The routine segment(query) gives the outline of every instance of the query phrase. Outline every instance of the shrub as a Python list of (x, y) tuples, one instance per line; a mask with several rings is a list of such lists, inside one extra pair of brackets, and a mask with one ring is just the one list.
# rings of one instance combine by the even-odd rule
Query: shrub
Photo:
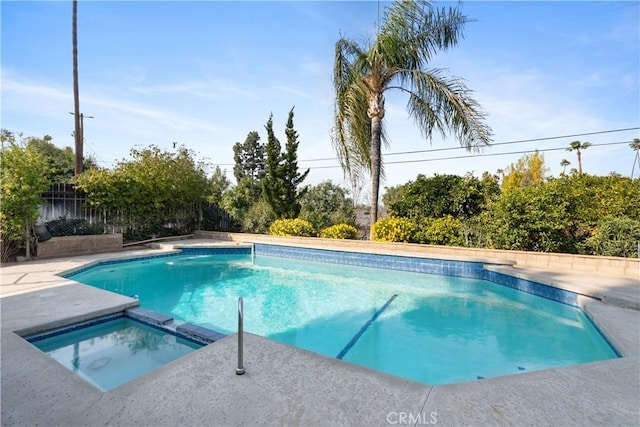
[(637, 257), (638, 243), (640, 240), (640, 221), (621, 217), (609, 217), (600, 222), (594, 234), (586, 240), (586, 248), (595, 255), (625, 257)]
[(49, 170), (46, 158), (33, 147), (23, 140), (18, 143), (10, 132), (3, 129), (0, 135), (1, 144), (0, 152), (0, 254), (2, 262), (9, 261), (14, 257), (21, 248), (25, 248), (25, 254), (29, 259), (35, 238), (31, 236), (31, 231), (39, 216), (39, 207), (41, 203), (41, 194), (51, 185), (46, 177)]
[(316, 237), (317, 234), (312, 224), (305, 220), (298, 218), (294, 219), (279, 219), (273, 222), (269, 228), (269, 234), (276, 236), (283, 236)]
[(444, 216), (446, 217), (425, 220), (416, 226), (417, 230), (414, 235), (414, 241), (420, 243), (437, 245), (464, 246), (465, 241), (461, 230), (462, 224), (460, 220), (449, 215)]
[(320, 237), (324, 238), (343, 239), (351, 239), (353, 240), (357, 238), (357, 229), (351, 225), (342, 223), (344, 224), (338, 224), (325, 228), (320, 231)]
[(575, 244), (576, 240), (572, 235), (576, 233), (578, 225), (571, 213), (576, 211), (576, 203), (555, 182), (503, 193), (480, 215), (486, 237), (490, 248), (501, 249), (547, 252), (576, 252)]
[(411, 220), (405, 218), (387, 217), (378, 220), (373, 226), (373, 239), (376, 241), (399, 242), (407, 242), (411, 240), (416, 228), (414, 224)]
[(242, 232), (248, 233), (265, 234), (269, 233), (269, 227), (276, 218), (275, 214), (270, 206), (264, 200), (260, 200), (252, 205), (242, 220)]

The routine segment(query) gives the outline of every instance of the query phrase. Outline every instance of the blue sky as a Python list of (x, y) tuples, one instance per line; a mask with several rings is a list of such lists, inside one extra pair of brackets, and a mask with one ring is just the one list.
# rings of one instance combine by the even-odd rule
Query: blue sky
[[(219, 164), (232, 177), (233, 145), (255, 129), (266, 140), (264, 125), (272, 112), (277, 137), (284, 143), (284, 127), (289, 109), (295, 105), (295, 127), (300, 136), (299, 166), (312, 168), (306, 183), (315, 184), (327, 179), (344, 183), (328, 134), (333, 124), (332, 70), (335, 41), (342, 35), (358, 40), (374, 36), (377, 16), (389, 2), (268, 2), (179, 2), (79, 1), (78, 18), (81, 111), (93, 119), (85, 119), (85, 153), (93, 155), (102, 166), (112, 167), (118, 159), (127, 158), (130, 148), (153, 144), (168, 150), (176, 140), (213, 165)], [(431, 65), (465, 79), (484, 109), (496, 143), (640, 127), (640, 2), (503, 2), (467, 1), (459, 6), (472, 21), (465, 27), (465, 37), (454, 50), (438, 55)], [(2, 127), (31, 136), (51, 135), (56, 146), (72, 146), (73, 112), (71, 32), (71, 1), (41, 2), (1, 1)], [(626, 142), (640, 136), (637, 130), (494, 146), (483, 150), (484, 156), (452, 159), (467, 154), (452, 137), (426, 142), (405, 112), (406, 99), (395, 93), (387, 96), (387, 127), (392, 146), (383, 149), (386, 175), (383, 186), (399, 185), (423, 174), (497, 171), (516, 161), (522, 154), (501, 155), (508, 152), (565, 148), (575, 138), (595, 144)], [(630, 175), (634, 154), (627, 144), (592, 146), (582, 155), (585, 173)], [(543, 152), (551, 174), (558, 175), (563, 157), (577, 167), (576, 154), (560, 150)], [(420, 153), (394, 154), (405, 151), (434, 150)], [(436, 2), (439, 7), (455, 3)]]

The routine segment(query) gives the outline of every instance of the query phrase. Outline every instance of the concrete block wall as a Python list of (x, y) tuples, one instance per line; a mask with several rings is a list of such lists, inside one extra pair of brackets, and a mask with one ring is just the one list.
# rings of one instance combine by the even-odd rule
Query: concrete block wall
[(119, 251), (123, 249), (123, 238), (121, 233), (112, 234), (77, 236), (54, 237), (44, 242), (39, 242), (37, 248), (37, 259), (45, 258), (64, 257)]
[(576, 273), (595, 274), (610, 276), (621, 276), (640, 279), (640, 260), (636, 258), (626, 258), (568, 254), (501, 250), (413, 244), (409, 243), (389, 243), (366, 241), (295, 237), (285, 237), (251, 234), (204, 231), (195, 231), (195, 238), (208, 238), (225, 241), (267, 243), (286, 245), (299, 245), (308, 247), (327, 248), (339, 250), (399, 254), (461, 260), (477, 260), (495, 263), (514, 264), (521, 267), (536, 268), (557, 271), (571, 271)]

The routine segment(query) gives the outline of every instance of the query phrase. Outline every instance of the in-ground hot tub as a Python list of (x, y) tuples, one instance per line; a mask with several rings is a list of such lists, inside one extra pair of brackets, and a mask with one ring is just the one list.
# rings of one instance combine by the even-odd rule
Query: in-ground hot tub
[(26, 337), (27, 340), (70, 370), (102, 391), (111, 390), (133, 379), (148, 373), (197, 349), (201, 348), (204, 344), (164, 328), (158, 328), (121, 313)]

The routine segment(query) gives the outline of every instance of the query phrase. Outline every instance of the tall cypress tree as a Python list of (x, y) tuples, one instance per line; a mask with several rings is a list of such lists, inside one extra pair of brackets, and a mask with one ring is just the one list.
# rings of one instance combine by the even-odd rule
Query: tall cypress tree
[(273, 130), (273, 122), (272, 120), (273, 114), (271, 114), (265, 126), (267, 133), (267, 142), (265, 148), (266, 155), (265, 170), (265, 176), (262, 181), (263, 195), (266, 201), (272, 208), (278, 218), (282, 217), (279, 207), (281, 206), (280, 198), (281, 190), (281, 179), (279, 179), (279, 170), (281, 145), (279, 141), (275, 136)]
[(298, 191), (298, 187), (308, 175), (309, 168), (303, 174), (298, 173), (297, 156), (297, 149), (299, 145), (298, 135), (293, 126), (294, 109), (292, 108), (289, 113), (285, 133), (287, 137), (286, 149), (285, 153), (281, 153), (281, 146), (273, 131), (272, 114), (265, 127), (268, 135), (268, 139), (265, 149), (267, 158), (266, 163), (266, 175), (263, 181), (263, 192), (265, 199), (275, 213), (278, 218), (295, 218), (299, 215), (301, 207), (299, 200), (306, 190)]

